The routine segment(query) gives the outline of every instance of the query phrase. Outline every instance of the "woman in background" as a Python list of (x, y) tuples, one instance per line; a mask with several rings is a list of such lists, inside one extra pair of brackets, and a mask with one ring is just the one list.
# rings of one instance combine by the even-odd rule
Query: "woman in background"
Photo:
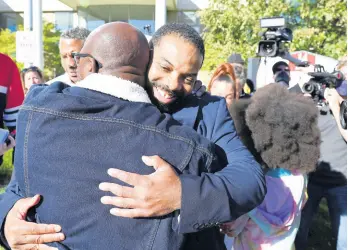
[(26, 95), (27, 92), (33, 84), (39, 84), (44, 83), (43, 75), (41, 70), (37, 67), (33, 66), (26, 68), (21, 71), (21, 77), (23, 88)]
[(207, 87), (208, 91), (213, 95), (224, 97), (226, 101), (228, 107), (231, 105), (232, 101), (239, 98), (242, 92), (242, 87), (241, 85), (237, 83), (234, 69), (232, 65), (228, 63), (223, 63), (215, 70), (211, 79)]

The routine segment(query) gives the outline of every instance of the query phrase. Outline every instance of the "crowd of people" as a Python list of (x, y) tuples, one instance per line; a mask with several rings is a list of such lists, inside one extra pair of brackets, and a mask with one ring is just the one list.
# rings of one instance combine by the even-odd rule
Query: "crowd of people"
[[(4, 86), (0, 86), (0, 91), (4, 96), (3, 108), (5, 125), (13, 132), (10, 144), (0, 148), (0, 155), (16, 144), (13, 176), (0, 200), (0, 244), (7, 249), (216, 249), (306, 249), (309, 229), (322, 198), (327, 198), (335, 249), (346, 249), (347, 171), (346, 130), (341, 127), (339, 119), (339, 106), (346, 97), (346, 80), (336, 89), (326, 89), (324, 94), (329, 108), (318, 110), (312, 99), (303, 93), (299, 84), (289, 88), (290, 74), (289, 65), (285, 62), (278, 62), (273, 66), (274, 82), (255, 91), (254, 83), (246, 77), (246, 66), (240, 55), (234, 54), (216, 68), (205, 88), (197, 77), (204, 61), (205, 51), (203, 39), (192, 27), (184, 24), (166, 24), (155, 32), (150, 43), (140, 31), (127, 23), (113, 22), (101, 26), (92, 32), (78, 27), (62, 33), (59, 44), (61, 63), (66, 73), (45, 83), (42, 71), (34, 66), (22, 70), (20, 74), (13, 61), (5, 55), (0, 55), (1, 63), (7, 67), (0, 74)], [(336, 67), (346, 76), (346, 57)]]

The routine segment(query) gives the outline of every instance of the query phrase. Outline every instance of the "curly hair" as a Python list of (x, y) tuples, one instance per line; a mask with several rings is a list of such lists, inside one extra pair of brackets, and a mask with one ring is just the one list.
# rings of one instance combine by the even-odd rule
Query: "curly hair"
[(239, 99), (240, 94), (241, 90), (241, 86), (238, 84), (236, 84), (236, 78), (235, 71), (233, 67), (230, 63), (223, 63), (215, 70), (209, 83), (207, 86), (207, 89), (210, 93), (213, 84), (215, 80), (223, 79), (226, 77), (232, 85), (233, 87), (233, 99)]
[(261, 156), (263, 162), (270, 168), (282, 168), (290, 170), (297, 169), (302, 172), (307, 173), (314, 170), (320, 155), (320, 131), (317, 125), (318, 115), (318, 111), (313, 101), (301, 95), (290, 93), (285, 87), (273, 83), (257, 90), (251, 100), (246, 110), (245, 117), (246, 123), (251, 132), (254, 146), (256, 150)]

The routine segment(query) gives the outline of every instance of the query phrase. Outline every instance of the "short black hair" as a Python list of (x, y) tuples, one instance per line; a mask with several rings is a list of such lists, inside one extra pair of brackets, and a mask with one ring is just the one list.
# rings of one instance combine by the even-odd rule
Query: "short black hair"
[(177, 23), (169, 23), (160, 27), (153, 35), (151, 40), (150, 41), (150, 48), (152, 49), (159, 44), (162, 38), (168, 35), (176, 35), (179, 37), (192, 44), (198, 49), (204, 60), (205, 55), (205, 51), (204, 42), (202, 38), (199, 34), (194, 28), (187, 24)]
[(289, 67), (289, 66), (286, 62), (282, 61), (278, 61), (280, 62), (275, 63), (272, 68), (273, 74), (274, 74), (278, 71), (278, 67), (282, 65), (287, 66), (285, 67)]

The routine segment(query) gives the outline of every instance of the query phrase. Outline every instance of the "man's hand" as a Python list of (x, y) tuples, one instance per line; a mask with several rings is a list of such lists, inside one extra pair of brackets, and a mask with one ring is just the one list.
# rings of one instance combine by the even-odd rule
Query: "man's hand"
[(200, 97), (204, 95), (205, 92), (206, 94), (206, 86), (204, 86), (202, 82), (200, 80), (196, 80), (194, 85), (193, 87), (192, 94), (197, 95), (195, 96)]
[(5, 143), (1, 145), (0, 146), (0, 156), (4, 154), (9, 150), (13, 148), (15, 145), (15, 140), (10, 134), (8, 137), (10, 141), (10, 144), (8, 145)]
[(149, 175), (142, 175), (131, 173), (116, 169), (109, 169), (108, 174), (113, 177), (118, 179), (134, 187), (121, 186), (121, 185), (110, 183), (101, 183), (99, 188), (104, 191), (110, 191), (117, 197), (109, 196), (105, 196), (101, 198), (101, 203), (119, 207), (110, 209), (110, 213), (117, 216), (133, 218), (138, 217), (149, 217), (166, 215), (180, 208), (181, 206), (181, 183), (179, 178), (170, 165), (158, 156), (143, 156), (142, 159), (147, 166), (153, 166), (156, 171)]
[(4, 229), (5, 237), (8, 243), (12, 250), (25, 250), (29, 249), (42, 250), (53, 250), (58, 249), (42, 244), (53, 242), (60, 241), (64, 240), (64, 234), (60, 233), (61, 229), (60, 225), (46, 224), (38, 224), (30, 222), (25, 221), (28, 210), (32, 207), (38, 204), (40, 200), (40, 196), (36, 195), (35, 197), (22, 199), (16, 202), (12, 209), (9, 212), (6, 218)]

